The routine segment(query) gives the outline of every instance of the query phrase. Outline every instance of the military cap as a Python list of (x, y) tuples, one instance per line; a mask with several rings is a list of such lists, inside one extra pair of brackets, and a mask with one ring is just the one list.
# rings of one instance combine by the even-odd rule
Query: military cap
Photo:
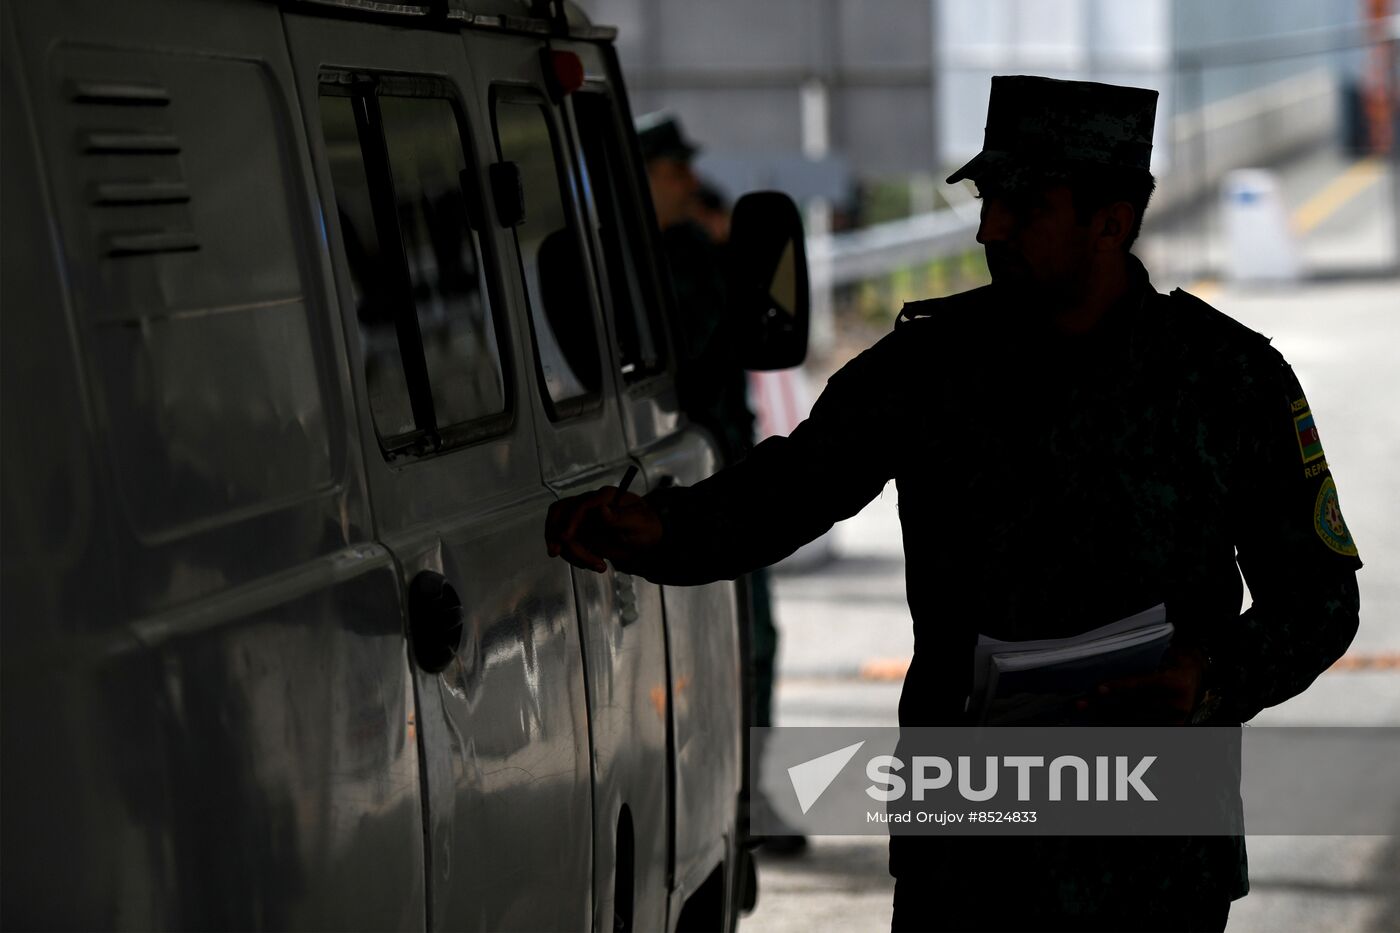
[(994, 179), (1003, 186), (1033, 177), (1053, 176), (1087, 168), (1149, 169), (1158, 92), (1150, 89), (1032, 76), (993, 76), (982, 152), (946, 179), (949, 184), (968, 178), (973, 180)]
[(638, 117), (635, 123), (643, 158), (648, 161), (657, 158), (671, 158), (688, 162), (700, 149), (685, 137), (678, 118), (668, 112), (660, 111)]

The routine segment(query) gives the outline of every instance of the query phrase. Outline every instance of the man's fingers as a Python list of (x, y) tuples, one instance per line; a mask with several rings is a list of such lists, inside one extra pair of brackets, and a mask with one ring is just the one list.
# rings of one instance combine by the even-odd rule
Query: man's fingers
[(585, 569), (600, 573), (606, 571), (606, 564), (603, 559), (577, 540), (566, 540), (563, 544), (560, 554), (567, 562), (582, 569)]
[(547, 550), (550, 556), (560, 556), (568, 544), (576, 541), (580, 530), (590, 513), (596, 509), (600, 498), (598, 492), (579, 496), (571, 497), (553, 502), (547, 511), (545, 533)]
[(618, 494), (617, 487), (605, 486), (593, 492), (561, 500), (551, 505), (546, 516), (546, 546), (550, 556), (562, 557), (575, 566), (600, 572), (605, 570), (607, 560), (628, 558), (637, 548), (652, 546), (660, 537), (659, 522), (641, 497), (630, 493)]
[(598, 491), (580, 496), (568, 501), (575, 503), (569, 515), (568, 520), (563, 531), (563, 538), (572, 539), (576, 537), (584, 522), (589, 518), (590, 514), (596, 512), (607, 502), (612, 487), (604, 487)]
[(546, 542), (551, 556), (558, 556), (564, 542), (575, 535), (580, 511), (584, 503), (584, 497), (570, 497), (552, 503), (547, 511), (546, 522)]
[(597, 542), (593, 540), (603, 529), (597, 528), (600, 522), (606, 528), (614, 520), (609, 505), (615, 488), (604, 487), (594, 492), (562, 500), (552, 505), (546, 519), (547, 548), (551, 556), (558, 556), (575, 566), (601, 573), (606, 570), (606, 561), (597, 551)]

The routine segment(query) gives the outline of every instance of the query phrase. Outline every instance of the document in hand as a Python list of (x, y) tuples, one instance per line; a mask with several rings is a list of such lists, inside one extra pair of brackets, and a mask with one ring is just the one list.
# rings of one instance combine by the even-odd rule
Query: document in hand
[(986, 724), (1069, 724), (1076, 721), (1074, 700), (1091, 692), (1100, 682), (1147, 673), (1156, 668), (1170, 642), (1174, 627), (1166, 619), (1165, 606), (1160, 605), (1074, 637), (1021, 641), (1001, 641), (980, 634), (974, 656), (974, 683), (967, 707), (975, 722)]

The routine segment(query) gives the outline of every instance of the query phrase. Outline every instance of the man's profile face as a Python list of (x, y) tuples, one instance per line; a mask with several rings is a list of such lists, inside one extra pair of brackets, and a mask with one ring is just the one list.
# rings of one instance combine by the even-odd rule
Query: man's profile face
[(698, 186), (698, 181), (688, 160), (663, 156), (648, 160), (646, 167), (650, 189), (659, 227), (664, 230), (688, 218)]
[(1091, 255), (1091, 227), (1078, 222), (1070, 187), (1061, 183), (1020, 191), (1006, 191), (995, 185), (979, 183), (982, 201), (981, 220), (976, 240), (984, 245), (987, 264), (994, 283), (1026, 295), (1055, 301), (1073, 298), (1088, 272)]

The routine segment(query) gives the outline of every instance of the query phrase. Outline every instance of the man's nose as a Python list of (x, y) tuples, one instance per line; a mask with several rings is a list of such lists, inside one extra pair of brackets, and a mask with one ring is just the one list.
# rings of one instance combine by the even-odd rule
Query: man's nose
[(980, 244), (1005, 241), (1009, 236), (1014, 226), (1014, 216), (1002, 198), (984, 197), (982, 201), (979, 227), (976, 238)]

